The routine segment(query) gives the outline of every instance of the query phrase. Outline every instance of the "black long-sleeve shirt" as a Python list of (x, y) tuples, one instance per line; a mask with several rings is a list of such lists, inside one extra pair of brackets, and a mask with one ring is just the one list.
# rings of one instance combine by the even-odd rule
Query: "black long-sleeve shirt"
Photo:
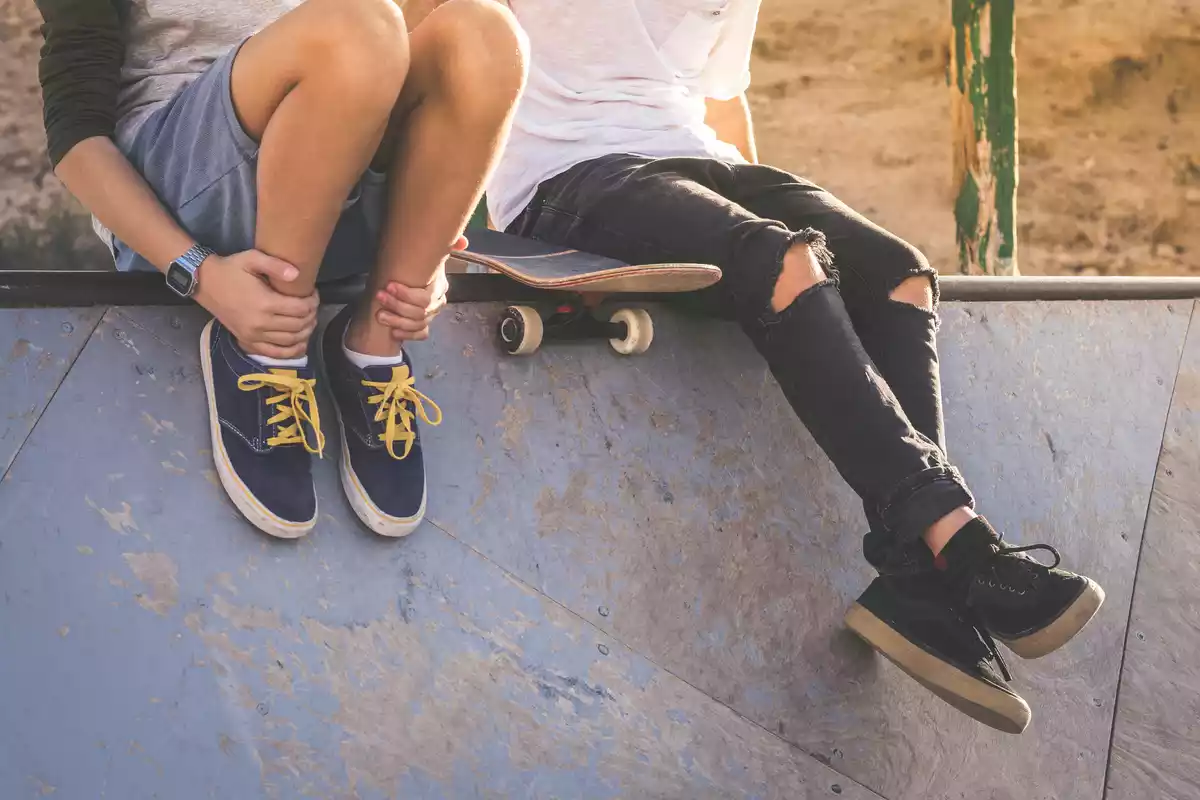
[(39, 73), (44, 105), (44, 122), (50, 159), (55, 166), (79, 141), (96, 136), (113, 136), (116, 128), (120, 72), (124, 54), (121, 20), (126, 7), (123, 0), (36, 0), (44, 21), (42, 30), (45, 41), (41, 51)]

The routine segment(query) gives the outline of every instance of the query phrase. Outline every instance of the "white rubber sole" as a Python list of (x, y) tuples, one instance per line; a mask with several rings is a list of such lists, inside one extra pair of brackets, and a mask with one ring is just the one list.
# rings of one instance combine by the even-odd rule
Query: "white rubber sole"
[(412, 517), (396, 517), (381, 510), (369, 497), (352, 468), (342, 415), (333, 396), (324, 357), (324, 327), (321, 332), (317, 340), (318, 366), (322, 381), (326, 384), (328, 396), (338, 423), (341, 446), (341, 453), (339, 461), (339, 475), (344, 494), (356, 515), (367, 527), (378, 535), (390, 538), (401, 538), (409, 535), (419, 527), (426, 513), (427, 486), (423, 484), (421, 505)]
[(338, 418), (342, 447), (339, 469), (342, 488), (347, 499), (356, 514), (365, 525), (378, 535), (391, 538), (400, 538), (409, 535), (419, 527), (425, 515), (426, 507), (426, 488), (423, 484), (421, 504), (416, 514), (410, 517), (396, 517), (383, 512), (368, 496), (353, 470), (346, 441), (346, 436), (340, 413), (335, 411)]
[(912, 678), (959, 711), (994, 729), (1011, 734), (1021, 734), (1031, 721), (1031, 711), (1027, 703), (1017, 695), (1004, 691), (976, 678), (931, 654), (908, 640), (863, 606), (855, 603), (846, 614), (845, 624), (856, 634)]
[(1019, 656), (1025, 659), (1037, 659), (1057, 650), (1077, 635), (1097, 613), (1106, 598), (1103, 589), (1091, 579), (1085, 578), (1087, 585), (1080, 595), (1058, 618), (1041, 630), (1027, 636), (1011, 640), (995, 637)]
[(255, 527), (271, 536), (284, 539), (294, 539), (302, 537), (314, 527), (318, 518), (319, 508), (315, 505), (312, 519), (300, 522), (283, 519), (265, 507), (242, 481), (233, 468), (224, 445), (212, 387), (213, 375), (210, 351), (212, 329), (215, 321), (210, 320), (203, 329), (200, 339), (201, 364), (209, 410), (210, 433), (214, 465), (219, 479), (227, 495), (242, 515)]

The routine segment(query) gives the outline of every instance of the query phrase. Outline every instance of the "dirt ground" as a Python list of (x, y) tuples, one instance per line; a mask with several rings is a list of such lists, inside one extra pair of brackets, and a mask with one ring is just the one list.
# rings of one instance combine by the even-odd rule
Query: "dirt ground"
[[(1200, 0), (1157, 0), (1137, 4), (1112, 0), (1017, 0), (1017, 34), (1020, 176), (1018, 204), (1018, 259), (1024, 274), (1200, 274)], [(765, 0), (758, 34), (753, 96), (762, 158), (810, 177), (923, 249), (942, 271), (956, 268), (950, 175), (949, 96), (945, 78), (950, 33), (947, 1), (861, 0), (847, 5), (805, 0)]]
[[(1019, 263), (1024, 274), (1200, 274), (1200, 0), (1155, 0), (1136, 4), (1114, 0), (1016, 0), (1020, 134)], [(753, 102), (762, 159), (812, 178), (923, 249), (943, 272), (956, 268), (950, 186), (949, 94), (945, 81), (949, 34), (947, 0), (861, 0), (846, 4), (798, 0), (765, 0), (755, 50)], [(60, 268), (103, 263), (103, 255), (83, 218), (48, 171), (43, 148), (36, 74), (39, 17), (32, 0), (0, 0), (0, 268), (37, 265)]]

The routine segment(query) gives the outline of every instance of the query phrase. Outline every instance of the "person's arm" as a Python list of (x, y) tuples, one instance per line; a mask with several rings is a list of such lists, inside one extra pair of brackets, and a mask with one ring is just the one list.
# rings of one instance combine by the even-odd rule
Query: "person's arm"
[(72, 194), (120, 239), (162, 271), (193, 244), (192, 238), (176, 223), (147, 184), (113, 143), (123, 43), (115, 0), (37, 0), (43, 19), (44, 43), (39, 64), (48, 152), (56, 174)]
[(705, 121), (715, 132), (719, 140), (734, 145), (746, 160), (752, 163), (759, 163), (754, 134), (752, 117), (745, 93), (728, 100), (707, 99)]
[(73, 195), (119, 239), (161, 271), (165, 272), (168, 266), (194, 244), (194, 240), (163, 207), (155, 194), (108, 137), (94, 136), (75, 144), (56, 166), (55, 173)]
[[(42, 87), (48, 153), (56, 175), (76, 198), (125, 244), (163, 272), (196, 242), (162, 205), (156, 194), (113, 142), (120, 74), (124, 48), (116, 0), (36, 0), (44, 21), (39, 76)], [(289, 281), (300, 275), (296, 267), (253, 250), (225, 257), (214, 255), (205, 260), (198, 273), (199, 285), (194, 299), (221, 320), (252, 353), (281, 358), (301, 356), (316, 322), (317, 293), (307, 298), (291, 298), (272, 289), (265, 278)]]
[(706, 123), (713, 129), (720, 140), (735, 146), (746, 160), (752, 163), (758, 163), (751, 113), (746, 98), (746, 91), (751, 81), (751, 53), (761, 0), (732, 0), (724, 16), (720, 33), (695, 87), (706, 99)]

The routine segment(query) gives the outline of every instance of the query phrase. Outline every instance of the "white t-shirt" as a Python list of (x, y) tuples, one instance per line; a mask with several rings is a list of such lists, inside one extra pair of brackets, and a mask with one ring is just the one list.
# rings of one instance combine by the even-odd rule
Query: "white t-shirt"
[(517, 111), (511, 138), (487, 190), (490, 217), (501, 230), (507, 227), (532, 199), (539, 184), (578, 163), (611, 153), (631, 153), (649, 156), (706, 156), (732, 161), (743, 160), (734, 146), (719, 141), (705, 122), (705, 98), (729, 100), (744, 92), (750, 81), (750, 54), (761, 0), (507, 0), (530, 39), (530, 76)]

